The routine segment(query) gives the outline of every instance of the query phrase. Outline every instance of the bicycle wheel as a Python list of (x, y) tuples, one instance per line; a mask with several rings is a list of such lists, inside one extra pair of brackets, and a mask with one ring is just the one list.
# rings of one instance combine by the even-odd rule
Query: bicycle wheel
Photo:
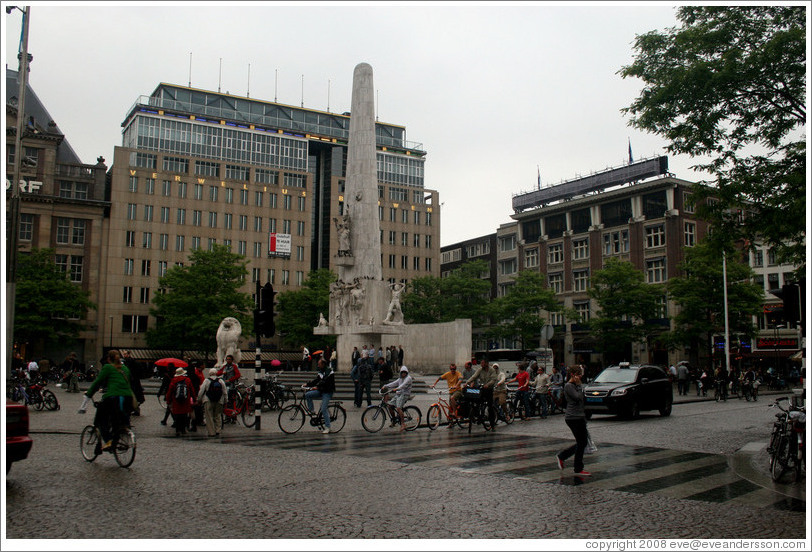
[(95, 427), (91, 425), (87, 425), (83, 430), (80, 436), (80, 450), (83, 457), (86, 461), (91, 462), (95, 460), (101, 453), (101, 436), (99, 430)]
[(296, 402), (297, 398), (296, 392), (287, 388), (280, 396), (280, 406), (287, 402)]
[(167, 406), (166, 402), (166, 398), (164, 393), (161, 393), (157, 395), (157, 399), (161, 408), (161, 409), (165, 410)]
[(133, 462), (136, 454), (136, 441), (135, 434), (128, 428), (122, 428), (119, 433), (117, 438), (113, 445), (113, 451), (116, 461), (121, 467), (126, 468), (130, 466)]
[(511, 403), (506, 403), (506, 407), (504, 409), (499, 406), (499, 411), (502, 415), (501, 417), (504, 421), (508, 425), (512, 423), (516, 417), (515, 406)]
[(45, 405), (42, 392), (35, 393), (37, 394), (32, 393), (30, 399), (34, 406), (36, 410), (40, 411), (44, 409)]
[(51, 411), (55, 411), (61, 409), (57, 398), (53, 392), (47, 390), (43, 392), (43, 402), (46, 408)]
[(789, 454), (789, 443), (785, 436), (782, 435), (779, 440), (771, 459), (771, 472), (772, 480), (776, 482), (780, 480), (787, 468), (787, 458)]
[(439, 404), (432, 404), (428, 410), (427, 415), (427, 424), (430, 430), (434, 430), (439, 426), (442, 421), (442, 412)]
[(244, 425), (249, 428), (255, 426), (256, 422), (256, 408), (254, 402), (253, 397), (249, 396), (245, 397), (243, 407), (241, 414), (241, 418)]
[(278, 417), (278, 424), (281, 430), (289, 435), (297, 432), (303, 427), (305, 419), (305, 414), (303, 409), (297, 403), (286, 407), (281, 410)]
[(363, 411), (361, 419), (362, 425), (367, 432), (374, 433), (379, 431), (384, 427), (386, 420), (386, 414), (383, 408), (379, 406), (369, 406)]
[(404, 422), (406, 427), (406, 431), (413, 431), (418, 428), (422, 419), (422, 413), (418, 407), (414, 406), (407, 406), (403, 408), (404, 416)]
[(328, 409), (331, 423), (330, 430), (331, 433), (339, 433), (346, 423), (346, 410), (341, 405), (337, 404), (329, 404)]

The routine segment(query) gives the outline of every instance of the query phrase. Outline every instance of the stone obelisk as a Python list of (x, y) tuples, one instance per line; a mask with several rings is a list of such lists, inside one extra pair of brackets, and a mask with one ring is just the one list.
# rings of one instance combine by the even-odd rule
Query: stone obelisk
[(366, 63), (360, 63), (354, 68), (349, 134), (346, 182), (344, 199), (345, 215), (349, 215), (351, 222), (350, 242), (353, 260), (352, 264), (338, 264), (338, 275), (340, 280), (351, 282), (356, 278), (382, 280), (380, 232), (378, 212), (378, 194), (373, 76), (372, 67)]

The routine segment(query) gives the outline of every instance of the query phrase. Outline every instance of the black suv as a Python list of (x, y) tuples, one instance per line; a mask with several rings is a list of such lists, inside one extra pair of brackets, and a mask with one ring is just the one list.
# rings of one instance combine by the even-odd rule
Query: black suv
[(584, 386), (585, 404), (585, 413), (588, 420), (594, 413), (622, 415), (633, 419), (638, 417), (641, 411), (658, 410), (663, 417), (671, 414), (673, 399), (673, 390), (667, 374), (659, 367), (651, 365), (631, 365), (627, 362), (604, 369), (592, 382)]

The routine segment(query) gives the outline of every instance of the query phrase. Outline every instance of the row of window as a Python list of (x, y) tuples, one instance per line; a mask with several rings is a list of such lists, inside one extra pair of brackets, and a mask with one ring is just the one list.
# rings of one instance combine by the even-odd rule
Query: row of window
[[(397, 245), (398, 243), (396, 231), (390, 230), (388, 233), (388, 245)], [(400, 232), (400, 245), (407, 247), (409, 246), (409, 233), (405, 232)], [(416, 248), (421, 248), (421, 235), (416, 233), (412, 235), (412, 246)], [(432, 235), (423, 235), (424, 247), (430, 249), (432, 246)], [(383, 230), (381, 230), (381, 243), (383, 243)]]
[[(158, 221), (163, 224), (169, 224), (172, 220), (169, 207), (160, 207)], [(204, 212), (200, 210), (191, 210), (191, 226), (202, 226)], [(217, 228), (220, 217), (220, 213), (208, 210), (207, 221), (207, 227)], [(175, 224), (185, 225), (187, 221), (187, 208), (176, 208)], [(222, 213), (223, 227), (228, 230), (234, 229), (235, 216), (231, 213)], [(237, 229), (245, 231), (248, 227), (249, 215), (236, 215)], [(152, 205), (144, 205), (143, 210), (143, 221), (154, 222), (154, 211)], [(137, 220), (137, 204), (127, 204), (127, 220)], [(253, 216), (253, 231), (263, 231), (263, 217)], [(267, 222), (271, 232), (276, 232), (277, 218), (270, 217)], [(283, 225), (289, 229), (292, 221), (283, 218)], [(297, 221), (297, 225), (304, 231), (306, 221)], [(291, 233), (287, 231), (283, 233)]]
[[(262, 258), (267, 251), (268, 242), (253, 242), (253, 257)], [(169, 250), (170, 240), (169, 234), (159, 233), (157, 237), (157, 249), (164, 251)], [(186, 235), (176, 235), (174, 242), (174, 251), (181, 252), (186, 251), (187, 244)], [(153, 232), (142, 232), (141, 248), (148, 249), (153, 249)], [(136, 243), (136, 233), (132, 231), (127, 231), (125, 237), (125, 247), (134, 248)], [(189, 245), (189, 250), (196, 250), (202, 248), (203, 238), (199, 236), (192, 236)], [(237, 252), (241, 255), (247, 255), (247, 240), (236, 240)], [(305, 261), (304, 246), (296, 246), (295, 260)], [(207, 250), (211, 251), (218, 242), (217, 238), (206, 238)], [(231, 239), (224, 239), (222, 243), (230, 249), (233, 243)], [(281, 232), (288, 235), (288, 232)]]
[[(276, 208), (278, 204), (278, 194), (261, 190), (254, 190), (252, 195), (247, 189), (237, 189), (215, 185), (208, 185), (207, 200), (214, 202), (220, 201), (221, 191), (226, 204), (233, 204), (235, 200), (235, 192), (240, 205), (249, 205), (249, 196), (253, 195), (253, 205), (261, 207), (266, 205), (271, 208)], [(177, 197), (184, 199), (188, 197), (189, 186), (186, 182), (174, 181)], [(143, 190), (145, 194), (153, 196), (156, 192), (156, 178), (144, 178)], [(192, 188), (192, 197), (196, 200), (204, 200), (205, 188), (202, 183), (193, 183)], [(141, 186), (139, 176), (130, 175), (128, 189), (131, 193), (138, 193)], [(169, 198), (172, 194), (173, 181), (163, 179), (160, 191), (162, 196)], [(293, 195), (283, 194), (283, 207), (288, 210), (292, 208)], [(297, 195), (299, 211), (306, 211), (306, 197)], [(286, 182), (289, 175), (292, 182), (301, 175), (290, 175), (285, 174)]]
[[(388, 256), (388, 268), (393, 269), (410, 270), (409, 256), (405, 255), (400, 255), (400, 264), (398, 267), (397, 259), (398, 255), (390, 254)], [(411, 268), (412, 270), (417, 271), (421, 270), (421, 258), (416, 256), (412, 257)], [(432, 269), (432, 258), (427, 257), (423, 259), (423, 269), (429, 273)]]
[[(750, 253), (751, 257), (751, 267), (764, 267), (764, 250), (760, 249), (756, 249)], [(778, 265), (778, 263), (775, 250), (771, 248), (767, 249), (767, 266), (774, 266)]]

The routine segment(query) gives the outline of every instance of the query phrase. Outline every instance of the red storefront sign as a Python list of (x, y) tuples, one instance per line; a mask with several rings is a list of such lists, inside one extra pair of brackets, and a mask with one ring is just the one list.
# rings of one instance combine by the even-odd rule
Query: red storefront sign
[(757, 338), (756, 343), (758, 349), (798, 349), (798, 342), (797, 338)]

